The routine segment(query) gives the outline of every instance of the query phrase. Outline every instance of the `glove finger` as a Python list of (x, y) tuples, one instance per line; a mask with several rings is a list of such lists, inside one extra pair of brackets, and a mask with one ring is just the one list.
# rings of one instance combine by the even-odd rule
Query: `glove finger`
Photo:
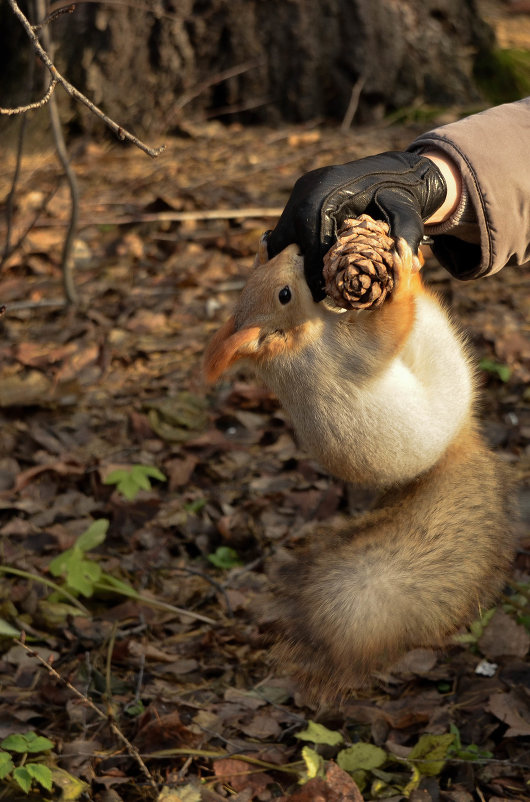
[(424, 231), (423, 223), (416, 199), (409, 193), (400, 188), (386, 188), (378, 191), (374, 198), (375, 205), (389, 224), (392, 236), (405, 239), (415, 255), (417, 253)]
[(267, 242), (268, 258), (272, 258), (277, 255), (289, 245), (295, 242), (296, 237), (292, 215), (289, 206), (286, 206), (274, 229), (268, 233)]

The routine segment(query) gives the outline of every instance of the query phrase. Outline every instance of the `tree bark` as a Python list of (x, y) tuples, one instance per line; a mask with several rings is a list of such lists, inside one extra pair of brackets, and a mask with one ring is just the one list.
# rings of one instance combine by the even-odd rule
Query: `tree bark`
[[(368, 123), (394, 110), (419, 102), (440, 106), (475, 103), (481, 99), (472, 76), (474, 54), (491, 46), (494, 35), (478, 14), (474, 0), (143, 0), (137, 0), (134, 5), (79, 4), (74, 13), (59, 17), (53, 24), (57, 66), (69, 80), (124, 126), (135, 128), (139, 135), (174, 130), (183, 119), (212, 116), (254, 123), (309, 120), (315, 118), (342, 120), (347, 111), (353, 87), (363, 81), (355, 119)], [(0, 105), (13, 105), (19, 99), (23, 61), (30, 57), (30, 50), (5, 4), (0, 5), (0, 23), (5, 45), (1, 50), (0, 67), (3, 77)], [(72, 108), (70, 99), (62, 98), (62, 103), (69, 106), (76, 124), (86, 131), (99, 124), (82, 108)]]

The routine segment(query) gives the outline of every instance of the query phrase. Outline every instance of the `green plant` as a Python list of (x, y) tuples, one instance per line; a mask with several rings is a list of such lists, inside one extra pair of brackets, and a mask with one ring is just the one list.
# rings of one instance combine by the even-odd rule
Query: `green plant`
[[(0, 744), (0, 779), (12, 779), (27, 794), (34, 782), (49, 791), (52, 786), (52, 773), (49, 767), (43, 763), (28, 759), (28, 755), (32, 755), (37, 759), (43, 757), (46, 752), (53, 748), (54, 743), (44, 736), (39, 736), (34, 732), (30, 731), (23, 734), (13, 734), (6, 737)], [(19, 758), (18, 766), (14, 764), (17, 758)]]
[(479, 52), (476, 57), (473, 72), (478, 85), (488, 100), (495, 105), (507, 102), (515, 101), (530, 94), (530, 51), (516, 48), (497, 49)]
[(480, 618), (472, 622), (469, 627), (467, 632), (460, 633), (454, 636), (454, 642), (464, 644), (469, 644), (475, 647), (482, 635), (485, 628), (493, 616), (496, 608), (492, 608), (484, 613)]
[[(79, 536), (74, 546), (59, 555), (50, 563), (49, 570), (55, 577), (62, 577), (65, 583), (62, 587), (36, 576), (31, 576), (32, 579), (54, 587), (55, 593), (48, 596), (48, 602), (54, 602), (63, 594), (75, 602), (77, 593), (90, 597), (97, 593), (104, 594), (113, 593), (134, 599), (141, 603), (154, 608), (185, 615), (211, 624), (215, 622), (206, 616), (145, 596), (137, 592), (132, 586), (104, 571), (94, 559), (87, 557), (86, 552), (101, 544), (105, 539), (109, 524), (107, 519), (98, 519), (92, 523), (88, 529)], [(88, 610), (81, 606), (85, 613), (89, 614)]]
[(457, 726), (451, 723), (450, 728), (450, 732), (455, 737), (450, 747), (448, 753), (450, 757), (462, 760), (474, 761), (475, 760), (481, 760), (493, 758), (493, 753), (487, 750), (484, 750), (474, 744), (462, 745), (460, 732)]
[(137, 598), (138, 594), (131, 586), (124, 582), (103, 571), (98, 563), (92, 559), (86, 557), (86, 552), (95, 548), (105, 540), (110, 521), (103, 519), (98, 519), (84, 532), (80, 535), (73, 546), (57, 556), (49, 565), (49, 570), (53, 576), (63, 578), (68, 592), (72, 594), (79, 593), (86, 597), (91, 597), (96, 590), (101, 591), (108, 590), (121, 593), (123, 595)]
[(104, 480), (104, 484), (111, 485), (115, 485), (117, 490), (129, 501), (133, 501), (141, 490), (150, 490), (152, 486), (150, 480), (155, 479), (161, 481), (166, 481), (166, 476), (157, 468), (153, 466), (147, 466), (139, 464), (135, 464), (129, 468), (117, 469), (108, 474)]
[(242, 565), (242, 563), (238, 556), (237, 552), (232, 548), (225, 546), (219, 546), (214, 553), (208, 555), (208, 560), (217, 567), (223, 569), (228, 569)]
[(495, 376), (505, 383), (510, 379), (511, 374), (511, 370), (509, 366), (484, 357), (479, 364), (480, 369)]
[[(54, 623), (63, 622), (67, 615), (82, 615), (90, 618), (91, 612), (77, 599), (79, 595), (90, 597), (99, 594), (116, 594), (133, 599), (144, 605), (157, 609), (161, 609), (210, 624), (216, 623), (211, 618), (138, 593), (132, 586), (103, 570), (97, 561), (86, 553), (104, 542), (109, 525), (109, 521), (105, 519), (97, 519), (77, 539), (74, 545), (53, 559), (48, 568), (50, 572), (63, 583), (55, 582), (45, 577), (10, 566), (0, 566), (0, 573), (20, 577), (31, 582), (36, 582), (52, 590), (51, 594), (39, 602), (39, 607), (46, 620)], [(17, 627), (0, 617), (0, 637), (16, 638), (24, 628), (21, 624)], [(8, 611), (16, 621), (17, 612), (13, 604)], [(68, 604), (60, 600), (66, 599)]]
[(325, 761), (318, 751), (319, 746), (325, 745), (328, 751), (333, 748), (338, 749), (333, 754), (333, 758), (340, 767), (351, 775), (362, 792), (368, 789), (368, 799), (398, 795), (408, 797), (419, 784), (422, 778), (439, 775), (448, 760), (454, 759), (474, 761), (492, 758), (491, 753), (474, 745), (462, 745), (459, 730), (455, 725), (451, 725), (450, 732), (441, 734), (423, 734), (412, 748), (406, 758), (398, 757), (378, 746), (361, 741), (346, 746), (341, 732), (331, 730), (316, 722), (308, 721), (306, 728), (295, 735), (301, 741), (312, 742), (315, 748), (305, 745), (302, 749), (303, 770), (300, 779), (301, 784), (314, 777), (323, 777), (325, 773)]

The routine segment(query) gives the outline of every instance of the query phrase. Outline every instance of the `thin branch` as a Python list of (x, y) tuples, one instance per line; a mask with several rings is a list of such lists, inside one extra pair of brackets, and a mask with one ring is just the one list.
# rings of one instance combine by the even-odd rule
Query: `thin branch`
[[(26, 228), (12, 246), (10, 240), (10, 234), (6, 238), (6, 242), (3, 255), (0, 264), (0, 270), (9, 257), (20, 248), (26, 238), (33, 228), (36, 227), (38, 219), (58, 190), (60, 185), (60, 180), (48, 193), (39, 207), (36, 211), (31, 221)], [(11, 218), (9, 218), (9, 223), (8, 228), (10, 232), (12, 213), (11, 211)], [(12, 190), (14, 190), (16, 182), (14, 177)], [(23, 117), (22, 122), (25, 126), (26, 117)], [(23, 137), (21, 137), (20, 144), (21, 146)], [(8, 205), (11, 197), (11, 192), (8, 201)]]
[(341, 125), (341, 130), (346, 132), (350, 128), (357, 110), (361, 94), (366, 81), (366, 77), (363, 73), (357, 80), (353, 86), (352, 89), (349, 103)]
[[(167, 211), (155, 213), (142, 213), (126, 215), (119, 217), (112, 217), (106, 216), (100, 219), (81, 220), (79, 224), (80, 228), (96, 225), (127, 225), (133, 223), (174, 222), (205, 220), (223, 220), (257, 218), (275, 218), (281, 215), (284, 207), (243, 207), (235, 208), (173, 212)], [(66, 221), (58, 220), (50, 221), (46, 220), (36, 224), (36, 227), (44, 228), (62, 226), (66, 225)]]
[(261, 62), (257, 61), (251, 61), (227, 69), (200, 82), (183, 94), (175, 102), (172, 109), (173, 113), (172, 117), (191, 101), (200, 95), (207, 89), (215, 85), (247, 72), (260, 66)]
[[(79, 192), (76, 177), (71, 165), (64, 138), (56, 98), (54, 97), (50, 99), (49, 110), (52, 132), (58, 158), (66, 176), (70, 194), (70, 215), (67, 232), (64, 240), (61, 258), (61, 266), (64, 292), (68, 303), (73, 304), (79, 302), (72, 271), (72, 252), (79, 214)], [(46, 0), (35, 0), (37, 12), (37, 18), (44, 18), (46, 10)], [(51, 50), (51, 37), (47, 27), (43, 27), (41, 32), (42, 38), (47, 50)]]
[(34, 302), (28, 301), (9, 303), (9, 311), (12, 312), (36, 309), (53, 308), (60, 308), (65, 307), (67, 303), (64, 298), (57, 299), (43, 300)]
[[(104, 6), (111, 6), (130, 8), (153, 15), (157, 19), (167, 19), (180, 22), (180, 18), (175, 14), (169, 13), (158, 6), (154, 7), (150, 6), (146, 3), (132, 2), (128, 0), (76, 0), (75, 6), (91, 3)], [(52, 14), (68, 10), (71, 6), (64, 6), (59, 2), (51, 3), (51, 8)]]
[(9, 116), (21, 114), (44, 106), (50, 99), (58, 83), (58, 79), (53, 78), (44, 96), (38, 101), (33, 102), (29, 104), (13, 108), (6, 108), (0, 107), (0, 114)]
[(165, 145), (155, 148), (150, 148), (144, 143), (109, 117), (65, 78), (59, 72), (48, 54), (39, 41), (32, 26), (17, 4), (16, 0), (8, 0), (9, 4), (26, 31), (35, 51), (50, 72), (52, 79), (56, 79), (70, 96), (87, 107), (90, 111), (102, 120), (117, 136), (121, 140), (127, 140), (134, 144), (143, 151), (152, 157), (156, 157), (165, 150)]
[(131, 756), (135, 759), (144, 775), (153, 788), (158, 788), (152, 776), (142, 758), (137, 748), (126, 738), (112, 718), (101, 711), (92, 701), (89, 697), (80, 691), (66, 679), (62, 676), (40, 655), (25, 644), (25, 637), (23, 632), (20, 639), (13, 638), (13, 641), (20, 646), (30, 655), (41, 663), (51, 675), (57, 679), (63, 684), (99, 717), (107, 722), (114, 733), (122, 742)]
[(76, 7), (75, 3), (68, 6), (62, 7), (50, 13), (42, 22), (38, 24), (33, 26), (33, 30), (36, 32), (53, 22), (59, 17), (63, 15), (72, 13)]
[[(17, 148), (15, 166), (11, 187), (6, 200), (6, 237), (2, 257), (0, 261), (0, 271), (2, 270), (7, 260), (16, 246), (12, 248), (11, 241), (13, 222), (14, 202), (16, 189), (20, 175), (24, 142), (27, 124), (27, 118), (24, 114), (21, 119), (18, 135)], [(35, 59), (30, 59), (28, 75), (28, 93), (31, 97), (34, 81)]]

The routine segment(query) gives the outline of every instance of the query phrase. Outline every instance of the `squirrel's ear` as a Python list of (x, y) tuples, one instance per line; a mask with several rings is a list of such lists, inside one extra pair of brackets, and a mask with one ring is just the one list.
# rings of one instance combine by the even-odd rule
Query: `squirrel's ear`
[(251, 356), (257, 352), (260, 328), (256, 326), (236, 330), (234, 317), (232, 316), (213, 337), (206, 349), (203, 366), (205, 378), (208, 383), (214, 383), (238, 359)]

